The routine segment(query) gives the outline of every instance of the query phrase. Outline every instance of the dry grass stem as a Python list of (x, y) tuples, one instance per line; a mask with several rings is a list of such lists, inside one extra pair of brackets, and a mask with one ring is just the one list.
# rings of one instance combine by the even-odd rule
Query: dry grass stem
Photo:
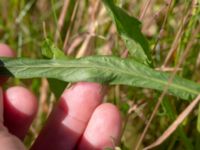
[[(40, 90), (39, 105), (40, 106), (38, 110), (37, 117), (40, 118), (43, 114), (43, 113), (47, 113), (48, 111), (48, 106), (46, 101), (47, 101), (49, 86), (48, 88), (48, 83), (47, 79), (44, 79), (43, 77), (41, 84)], [(41, 126), (41, 120), (39, 119), (36, 121), (36, 126)]]
[(89, 33), (86, 37), (86, 38), (83, 43), (76, 56), (76, 58), (79, 58), (85, 55), (88, 55), (85, 53), (89, 53), (89, 54), (91, 53), (92, 45), (91, 45), (93, 41), (94, 37), (93, 35), (95, 35), (95, 31), (97, 27), (98, 21), (96, 18), (97, 18), (97, 16), (100, 4), (100, 0), (96, 0), (98, 1), (95, 1), (94, 6), (91, 13), (91, 18), (88, 28), (88, 33)]
[[(156, 68), (154, 69), (158, 71), (169, 72), (174, 72), (175, 68), (167, 67), (162, 67), (158, 68)], [(183, 69), (182, 68), (178, 68), (177, 71), (182, 71)]]
[(64, 3), (64, 4), (61, 11), (58, 21), (57, 26), (55, 37), (55, 42), (57, 43), (58, 40), (60, 36), (60, 33), (64, 24), (66, 14), (67, 10), (67, 9), (69, 5), (70, 0), (65, 0)]
[(147, 0), (145, 4), (144, 9), (143, 9), (141, 14), (139, 18), (141, 20), (143, 20), (144, 17), (148, 9), (148, 8), (150, 5), (152, 1), (153, 0)]
[(190, 15), (191, 15), (191, 11), (189, 11), (186, 16), (184, 16), (182, 20), (179, 28), (176, 35), (171, 47), (167, 55), (166, 59), (165, 59), (163, 64), (162, 67), (163, 68), (165, 68), (169, 62), (172, 56), (175, 52), (177, 49), (178, 45), (181, 40), (184, 30), (183, 30), (187, 23)]
[(66, 34), (64, 42), (63, 47), (64, 52), (67, 53), (67, 47), (69, 39), (69, 38), (71, 31), (72, 25), (75, 18), (78, 7), (80, 0), (76, 1), (76, 3), (71, 17), (69, 26)]

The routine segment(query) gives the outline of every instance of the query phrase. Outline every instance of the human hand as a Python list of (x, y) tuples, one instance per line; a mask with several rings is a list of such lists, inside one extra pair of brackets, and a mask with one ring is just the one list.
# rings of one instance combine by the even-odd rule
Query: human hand
[[(102, 85), (95, 83), (79, 82), (64, 91), (60, 99), (48, 118), (46, 123), (32, 147), (31, 150), (69, 150), (73, 149), (84, 150), (94, 150), (108, 148), (113, 148), (120, 138), (121, 122), (119, 111), (114, 105), (106, 103), (102, 105), (102, 101), (104, 94), (104, 89)], [(0, 147), (4, 150), (25, 150), (25, 147), (22, 142), (37, 112), (38, 107), (36, 98), (30, 91), (23, 87), (16, 86), (8, 89), (4, 93), (0, 87)], [(9, 47), (4, 44), (0, 44), (0, 56), (13, 57), (14, 53)], [(1, 86), (7, 79), (1, 77), (0, 82)]]

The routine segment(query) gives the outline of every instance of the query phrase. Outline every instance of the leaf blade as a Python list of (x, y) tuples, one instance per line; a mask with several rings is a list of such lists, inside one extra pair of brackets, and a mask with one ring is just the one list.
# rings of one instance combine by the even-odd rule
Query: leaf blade
[[(89, 56), (91, 57), (80, 58), (82, 59), (68, 60), (57, 59), (51, 60), (47, 60), (37, 59), (39, 60), (31, 59), (25, 59), (5, 58), (1, 58), (0, 76), (8, 75), (12, 75), (18, 78), (33, 78), (42, 77), (53, 78), (61, 80), (68, 82), (76, 82), (81, 81), (96, 82), (114, 84), (119, 84), (140, 87), (154, 89), (160, 91), (162, 91), (168, 82), (169, 74), (161, 72), (156, 71), (148, 67), (133, 60), (107, 56)], [(169, 87), (168, 92), (183, 99), (189, 100), (193, 98), (200, 93), (200, 85), (191, 81), (176, 76), (173, 82)]]
[(114, 4), (113, 0), (103, 0), (103, 2), (109, 12), (110, 15), (116, 26), (117, 30), (119, 34), (125, 42), (126, 46), (133, 58), (139, 62), (149, 66), (153, 66), (152, 63), (152, 59), (150, 53), (148, 42), (144, 36), (141, 31), (141, 22), (135, 18), (129, 15), (122, 9), (118, 7)]

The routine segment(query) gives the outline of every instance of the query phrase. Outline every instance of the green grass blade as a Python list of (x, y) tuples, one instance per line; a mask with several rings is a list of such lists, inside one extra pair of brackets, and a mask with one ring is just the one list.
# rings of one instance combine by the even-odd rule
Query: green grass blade
[[(87, 81), (113, 84), (117, 84), (128, 85), (138, 87), (149, 88), (154, 89), (159, 91), (163, 91), (164, 87), (167, 85), (170, 75), (166, 73), (156, 71), (148, 67), (133, 60), (107, 56), (92, 56), (79, 59), (69, 60), (56, 59), (50, 60), (35, 59), (11, 58), (1, 58), (0, 67), (0, 76), (8, 75), (13, 76), (17, 78), (31, 78), (42, 77), (53, 78), (69, 82)], [(176, 96), (186, 100), (190, 100), (196, 97), (200, 92), (200, 85), (191, 81), (176, 76), (173, 81), (173, 82), (169, 87), (168, 92)]]
[(118, 32), (120, 36), (121, 36), (125, 43), (127, 48), (134, 59), (141, 63), (152, 66), (152, 59), (151, 57), (148, 43), (141, 31), (141, 23), (135, 18), (129, 15), (124, 11), (120, 8), (115, 5), (113, 1), (114, 0), (103, 0), (103, 2), (106, 7), (116, 26)]
[(198, 109), (197, 124), (197, 130), (200, 134), (200, 103)]
[[(182, 142), (186, 149), (190, 150), (194, 149), (192, 143), (187, 135), (184, 130), (183, 126), (179, 126), (177, 129), (177, 130), (173, 136), (175, 137), (171, 139), (175, 141), (173, 141), (169, 142), (175, 144), (177, 140), (183, 141)], [(177, 113), (173, 108), (172, 104), (170, 103), (169, 99), (164, 99), (162, 102), (163, 105), (166, 110), (167, 115), (172, 122), (177, 118)], [(170, 146), (171, 148), (171, 145)]]

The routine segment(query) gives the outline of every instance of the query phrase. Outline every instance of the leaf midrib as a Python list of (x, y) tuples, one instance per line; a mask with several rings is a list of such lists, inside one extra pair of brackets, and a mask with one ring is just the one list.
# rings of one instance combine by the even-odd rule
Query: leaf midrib
[[(141, 78), (147, 79), (164, 85), (165, 86), (169, 83), (158, 79), (156, 79), (152, 77), (153, 78), (147, 78), (149, 77), (139, 74), (141, 75), (135, 74), (132, 73), (134, 72), (128, 72), (123, 70), (115, 69), (110, 68), (96, 65), (92, 64), (90, 65), (92, 66), (87, 66), (86, 64), (82, 65), (84, 64), (79, 65), (81, 64), (75, 64), (75, 66), (71, 65), (69, 67), (69, 63), (68, 66), (64, 66), (60, 65), (59, 66), (55, 66), (55, 62), (54, 64), (50, 64), (52, 65), (51, 67), (47, 66), (43, 65), (45, 66), (37, 65), (39, 66), (34, 65), (30, 65), (25, 68), (96, 68), (103, 69), (107, 70), (111, 72), (116, 72), (125, 74), (133, 76), (139, 76)], [(197, 94), (195, 95), (199, 94), (199, 92), (195, 90), (192, 90), (188, 88), (186, 88), (182, 86), (177, 85), (177, 84), (172, 83), (169, 85), (175, 88), (181, 89), (190, 93)], [(22, 68), (19, 66), (14, 66), (16, 67), (10, 66), (6, 66), (4, 67), (15, 68)], [(22, 67), (24, 68), (23, 65)]]

